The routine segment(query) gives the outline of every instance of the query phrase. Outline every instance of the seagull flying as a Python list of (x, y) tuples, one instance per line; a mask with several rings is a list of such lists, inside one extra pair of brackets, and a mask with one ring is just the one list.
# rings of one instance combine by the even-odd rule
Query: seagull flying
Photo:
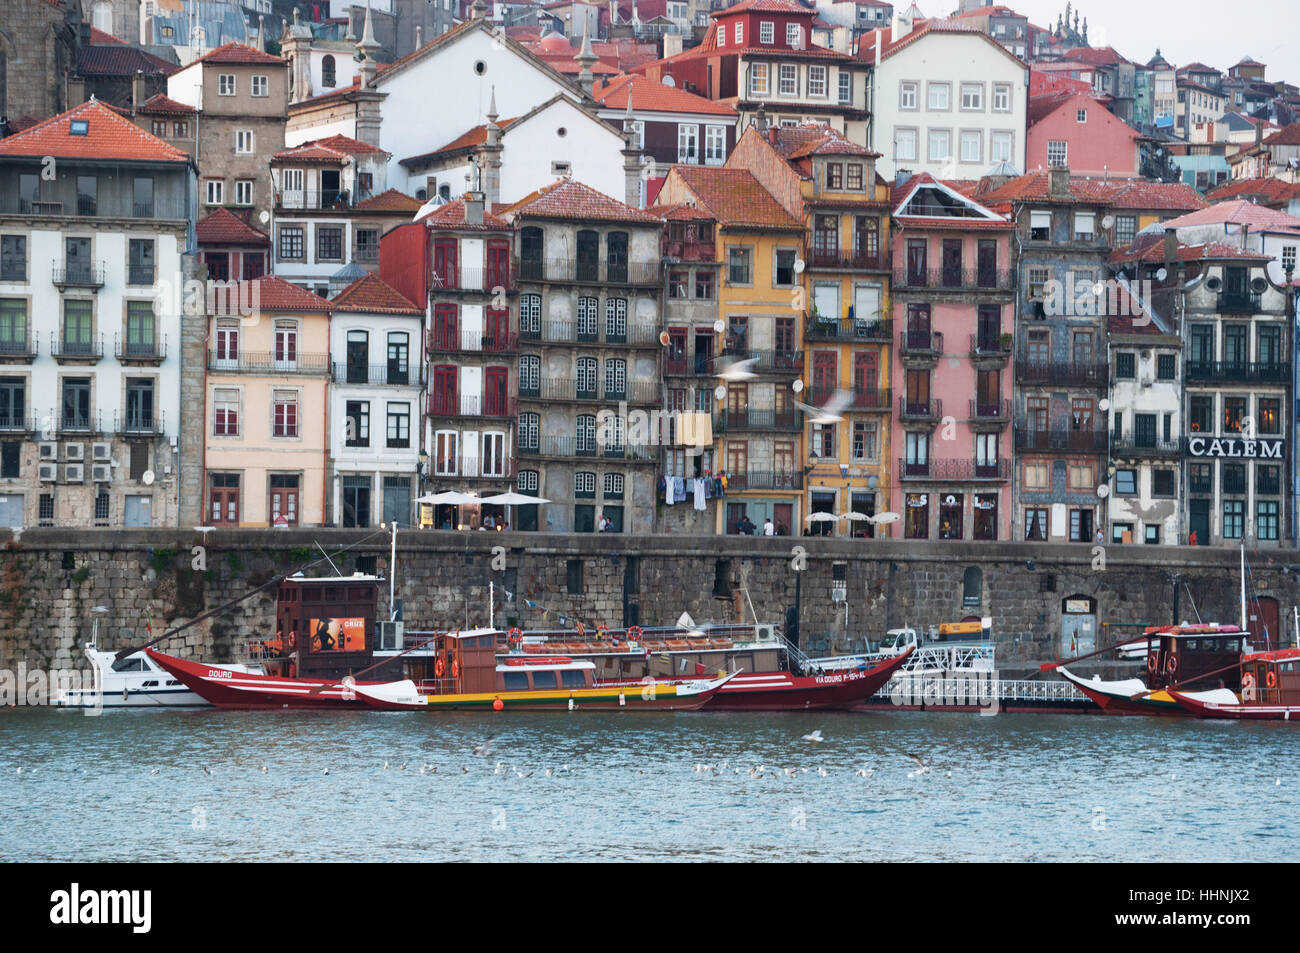
[(914, 753), (908, 752), (907, 756), (913, 760), (917, 766), (917, 770), (908, 774), (908, 778), (917, 777), (929, 773), (931, 769), (928, 761), (923, 759), (918, 755)]
[(819, 407), (803, 403), (797, 400), (792, 401), (796, 407), (809, 415), (809, 422), (815, 424), (830, 424), (837, 423), (843, 420), (843, 411), (852, 403), (852, 395), (850, 391), (842, 388), (836, 390), (823, 406)]
[(758, 377), (753, 369), (757, 362), (757, 358), (751, 358), (716, 365), (718, 369), (716, 375), (721, 381), (732, 382), (746, 381)]
[(801, 740), (811, 742), (820, 743), (825, 741), (820, 729), (816, 729), (807, 735), (802, 736)]
[(483, 743), (474, 747), (473, 752), (476, 755), (481, 756), (485, 756), (490, 752), (492, 743), (494, 736), (490, 734)]

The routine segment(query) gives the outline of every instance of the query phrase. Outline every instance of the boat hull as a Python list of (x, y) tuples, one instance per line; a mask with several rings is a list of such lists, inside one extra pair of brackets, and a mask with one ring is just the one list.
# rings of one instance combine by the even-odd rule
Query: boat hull
[(279, 677), (246, 672), (238, 672), (203, 663), (192, 662), (147, 649), (150, 658), (208, 703), (222, 708), (256, 709), (281, 709), (285, 708), (316, 709), (366, 710), (368, 706), (337, 680), (331, 680)]
[(1082, 679), (1062, 667), (1056, 670), (1096, 704), (1105, 714), (1186, 717), (1189, 713), (1175, 701), (1169, 692), (1162, 690), (1151, 692), (1138, 680), (1111, 682)]
[(786, 672), (739, 674), (717, 691), (707, 706), (706, 711), (797, 711), (817, 709), (851, 709), (864, 705), (893, 675), (903, 664), (913, 649), (909, 651), (863, 671), (853, 670), (831, 672), (821, 675), (799, 676)]
[(1200, 699), (1185, 693), (1175, 691), (1170, 693), (1178, 705), (1190, 715), (1203, 718), (1237, 720), (1267, 720), (1300, 721), (1300, 706), (1260, 704), (1226, 704)]
[(423, 711), (482, 710), (518, 712), (581, 710), (586, 711), (695, 711), (706, 705), (715, 692), (714, 688), (678, 695), (676, 686), (643, 684), (620, 686), (596, 686), (580, 689), (535, 690), (464, 694), (425, 695), (415, 691), (411, 682), (378, 686), (358, 685), (355, 693), (369, 707), (385, 710)]

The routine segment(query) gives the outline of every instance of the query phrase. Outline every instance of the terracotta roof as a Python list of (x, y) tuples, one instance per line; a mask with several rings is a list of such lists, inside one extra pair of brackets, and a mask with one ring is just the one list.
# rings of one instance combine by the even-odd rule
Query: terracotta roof
[[(103, 104), (92, 100), (22, 131), (0, 140), (0, 155), (29, 156), (53, 156), (57, 158), (84, 158), (174, 162), (190, 162), (189, 155), (149, 133)], [(70, 130), (72, 120), (87, 120), (87, 135), (71, 135)]]
[(1178, 68), (1175, 73), (1179, 74), (1191, 72), (1206, 73), (1217, 73), (1222, 72), (1217, 69), (1199, 62), (1194, 62)]
[(1263, 145), (1300, 145), (1300, 122), (1294, 122), (1263, 139)]
[(376, 211), (413, 212), (419, 209), (423, 204), (418, 199), (391, 188), (358, 203), (353, 207), (357, 210), (368, 211)]
[[(480, 124), (457, 137), (450, 142), (430, 152), (404, 158), (398, 161), (404, 165), (413, 165), (425, 160), (442, 155), (449, 155), (461, 150), (470, 151), (486, 142), (487, 124)], [(503, 130), (512, 123), (516, 121), (519, 117), (496, 120), (498, 127)]]
[(113, 35), (91, 25), (90, 32), (90, 45), (126, 45), (124, 41)]
[(337, 294), (330, 302), (334, 311), (394, 314), (422, 315), (424, 311), (374, 274), (368, 274), (349, 285)]
[(345, 163), (349, 157), (346, 153), (313, 143), (305, 143), (271, 155), (271, 161), (275, 162), (290, 161), (301, 163)]
[(351, 137), (340, 134), (336, 134), (317, 140), (313, 140), (316, 144), (339, 151), (354, 155), (365, 154), (372, 154), (387, 155), (386, 151), (379, 147)]
[(724, 9), (710, 14), (711, 18), (715, 19), (733, 14), (744, 12), (763, 12), (796, 15), (816, 16), (815, 12), (791, 0), (740, 0), (742, 1)]
[(1063, 57), (1093, 66), (1119, 65), (1127, 64), (1131, 62), (1109, 46), (1098, 48), (1079, 47), (1065, 51)]
[(789, 214), (747, 169), (675, 165), (670, 173), (678, 176), (697, 198), (698, 206), (706, 210), (722, 225), (773, 227), (778, 228), (802, 228), (801, 223)]
[(1265, 205), (1279, 204), (1290, 201), (1300, 199), (1300, 183), (1292, 183), (1274, 178), (1249, 178), (1231, 180), (1206, 193), (1206, 199), (1211, 202), (1217, 202), (1235, 198), (1244, 198), (1256, 200)]
[(668, 221), (714, 221), (713, 215), (708, 211), (686, 203), (681, 204), (655, 205), (653, 210)]
[[(535, 57), (557, 72), (566, 75), (577, 75), (581, 73), (582, 68), (569, 53), (552, 54), (532, 51)], [(615, 65), (598, 60), (590, 67), (594, 76), (616, 76), (622, 71)]]
[(199, 63), (234, 64), (256, 65), (263, 64), (285, 65), (287, 61), (281, 57), (271, 55), (237, 42), (230, 42), (193, 61)]
[(1113, 181), (1114, 189), (1109, 198), (1109, 204), (1114, 208), (1162, 211), (1191, 211), (1205, 207), (1208, 203), (1193, 187), (1184, 183), (1172, 183), (1154, 182), (1142, 179)]
[[(1243, 250), (1236, 246), (1223, 243), (1207, 243), (1196, 245), (1179, 245), (1174, 260), (1182, 262), (1225, 259), (1234, 259), (1258, 261), (1271, 261), (1270, 255)], [(1110, 258), (1111, 263), (1123, 263), (1141, 261), (1147, 263), (1160, 263), (1165, 261), (1165, 250), (1163, 241), (1155, 241), (1136, 250), (1132, 247), (1113, 253)]]
[[(988, 209), (975, 197), (955, 187), (959, 183), (937, 180), (928, 173), (920, 173), (911, 177), (900, 185), (895, 183), (891, 185), (889, 203), (895, 219), (901, 223), (933, 228), (953, 228), (982, 230), (1015, 228), (1015, 224), (1012, 220)], [(915, 189), (924, 185), (937, 186), (941, 190), (946, 188), (956, 192), (979, 210), (993, 212), (997, 217), (992, 219), (965, 217), (952, 217), (906, 214), (900, 213), (901, 205)]]
[(865, 32), (858, 38), (856, 57), (860, 61), (872, 64), (891, 56), (926, 36), (934, 34), (968, 34), (980, 37), (1021, 65), (1027, 66), (1025, 61), (1016, 56), (982, 30), (977, 24), (965, 23), (954, 20), (929, 20), (917, 25), (905, 36), (896, 42), (892, 42), (892, 31), (888, 28), (880, 28)]
[(855, 155), (874, 158), (880, 154), (851, 141), (832, 127), (824, 124), (802, 124), (797, 126), (776, 126), (777, 141), (773, 145), (788, 161), (796, 161), (815, 155)]
[[(1107, 329), (1109, 334), (1118, 335), (1140, 334), (1160, 336), (1169, 333), (1163, 326), (1162, 316), (1151, 306), (1156, 302), (1143, 300), (1121, 285), (1112, 291), (1108, 290), (1102, 297), (1102, 308), (1107, 310)], [(1109, 313), (1109, 305), (1113, 299), (1117, 313), (1113, 314)]]
[(149, 99), (138, 108), (136, 112), (157, 115), (197, 115), (197, 110), (193, 107), (173, 100), (163, 94), (159, 93)]
[(1164, 222), (1166, 228), (1211, 224), (1226, 224), (1249, 225), (1253, 229), (1265, 229), (1275, 231), (1289, 231), (1300, 229), (1300, 218), (1244, 200), (1231, 200), (1217, 203)]
[(249, 225), (225, 208), (218, 208), (196, 223), (196, 236), (199, 244), (218, 245), (269, 245), (269, 239), (267, 235)]
[(1050, 182), (1048, 170), (1030, 172), (1007, 182), (996, 189), (976, 195), (979, 201), (991, 207), (997, 203), (1008, 202), (1048, 201), (1102, 204), (1107, 202), (1114, 189), (1114, 183), (1071, 176), (1069, 180), (1069, 196), (1055, 197), (1050, 196)]
[(151, 75), (169, 76), (177, 71), (179, 67), (140, 49), (124, 45), (92, 45), (83, 47), (78, 51), (77, 68), (81, 74), (89, 76), (133, 76), (138, 71)]
[(1030, 97), (1027, 104), (1026, 115), (1028, 126), (1033, 126), (1055, 112), (1064, 105), (1077, 96), (1084, 96), (1089, 99), (1094, 98), (1080, 90), (1064, 90), (1062, 91), (1052, 91)]
[(726, 103), (713, 101), (677, 87), (670, 87), (641, 75), (624, 75), (595, 86), (593, 93), (596, 100), (608, 108), (626, 109), (630, 91), (633, 113), (643, 111), (718, 115), (736, 118), (736, 109)]
[(537, 190), (509, 207), (505, 212), (509, 216), (573, 219), (584, 221), (604, 221), (651, 225), (659, 225), (658, 217), (642, 210), (634, 208), (570, 178), (563, 179)]
[(498, 231), (511, 231), (511, 226), (496, 214), (485, 209), (482, 225), (472, 225), (467, 223), (465, 217), (465, 203), (463, 197), (442, 205), (421, 220), (433, 228), (452, 229), (457, 230), (468, 229)]
[[(252, 302), (254, 308), (263, 312), (308, 312), (329, 313), (333, 307), (330, 302), (287, 281), (280, 276), (268, 275), (249, 281), (241, 281), (228, 291), (217, 290), (218, 297), (224, 293), (237, 294), (240, 302)], [(217, 305), (221, 308), (222, 302), (218, 299)]]

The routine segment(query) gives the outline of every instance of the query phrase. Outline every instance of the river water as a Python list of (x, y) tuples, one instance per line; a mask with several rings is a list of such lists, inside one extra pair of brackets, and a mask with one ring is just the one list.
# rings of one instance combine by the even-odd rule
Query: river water
[[(1004, 860), (1271, 861), (1300, 859), (1300, 836), (1293, 821), (1300, 794), (1296, 757), (1300, 726), (1074, 715), (903, 712), (766, 714), (732, 713), (257, 713), (214, 710), (110, 710), (98, 717), (48, 708), (0, 709), (0, 861), (344, 860)], [(931, 761), (931, 771), (919, 775), (909, 752)], [(820, 728), (824, 743), (801, 740)], [(485, 757), (472, 751), (491, 737)]]

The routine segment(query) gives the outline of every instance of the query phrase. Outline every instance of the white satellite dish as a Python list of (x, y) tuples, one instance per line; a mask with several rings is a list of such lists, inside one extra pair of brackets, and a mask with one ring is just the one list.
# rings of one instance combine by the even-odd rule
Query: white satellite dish
[(1099, 498), (1104, 499), (1109, 495), (1109, 487), (1104, 484), (1097, 487), (1096, 494)]
[(259, 221), (264, 224), (268, 223), (270, 220), (270, 214), (268, 210), (262, 210), (259, 215)]
[(1103, 217), (1102, 222), (1103, 228), (1108, 230), (1112, 228), (1114, 221), (1113, 216), (1108, 214)]
[(1156, 272), (1156, 276), (1157, 280), (1161, 281), (1165, 280), (1168, 274), (1166, 269), (1162, 267)]
[(1284, 286), (1286, 282), (1286, 277), (1285, 272), (1279, 260), (1273, 259), (1268, 262), (1266, 266), (1266, 273), (1269, 280), (1274, 286)]
[(796, 274), (802, 274), (805, 269), (805, 263), (802, 258), (796, 258), (793, 264), (793, 269)]
[(792, 390), (796, 393), (801, 393), (804, 388), (804, 382), (800, 379), (795, 379), (792, 384)]
[(720, 333), (724, 332), (725, 328), (725, 322), (721, 319), (717, 319), (714, 323), (713, 328), (716, 333)]
[(727, 390), (724, 385), (718, 385), (715, 389), (714, 393), (717, 400), (721, 401), (726, 398)]
[(155, 479), (155, 473), (151, 470), (145, 470), (141, 476), (142, 482), (146, 485), (152, 485)]
[(1110, 407), (1110, 402), (1107, 398), (1102, 398), (1098, 403), (1098, 409), (1103, 412), (1108, 410)]
[(669, 87), (675, 87), (675, 82), (674, 78), (670, 75), (665, 75), (662, 79), (662, 84)]

